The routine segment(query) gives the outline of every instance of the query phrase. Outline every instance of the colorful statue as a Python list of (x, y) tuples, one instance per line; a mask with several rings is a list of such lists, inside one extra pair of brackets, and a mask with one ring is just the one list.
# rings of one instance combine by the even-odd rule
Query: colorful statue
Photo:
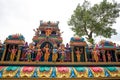
[(16, 55), (17, 49), (15, 47), (14, 45), (13, 48), (10, 50), (8, 51), (11, 52), (10, 59), (12, 61), (14, 61)]
[(22, 52), (22, 56), (21, 60), (23, 60), (24, 61), (26, 57), (27, 49), (28, 48), (23, 48)]
[(37, 50), (36, 61), (42, 60), (41, 59), (41, 58), (43, 54), (39, 46)]
[(27, 50), (26, 56), (27, 54), (27, 60), (30, 61), (31, 61), (32, 58), (31, 57), (32, 50), (29, 48)]
[(59, 50), (61, 55), (60, 56), (60, 61), (63, 62), (64, 62), (65, 58), (65, 45), (63, 44), (61, 44)]
[(64, 32), (60, 32), (60, 30), (57, 31), (57, 36), (62, 36), (60, 35)]
[(36, 36), (39, 36), (40, 31), (39, 31), (38, 27), (35, 31), (35, 29), (32, 30), (34, 31)]
[(52, 58), (53, 63), (54, 61), (55, 63), (58, 57), (57, 51), (58, 53), (58, 51), (56, 46), (54, 46)]
[(92, 52), (93, 56), (94, 57), (92, 57), (94, 61), (95, 59), (95, 62), (98, 62), (99, 61), (99, 57), (100, 55), (98, 49), (97, 51), (95, 47)]
[(44, 48), (45, 53), (44, 58), (45, 61), (48, 61), (50, 54), (49, 45), (47, 43)]
[(67, 50), (68, 48), (69, 50), (69, 46), (70, 47), (68, 43), (66, 45)]
[(26, 57), (27, 49), (29, 47), (27, 41), (24, 45), (22, 53), (22, 58), (20, 58), (24, 61)]
[(107, 54), (108, 62), (111, 62), (111, 55), (109, 51), (107, 51)]
[(71, 61), (71, 54), (70, 49), (67, 48), (66, 51), (66, 59), (68, 62)]
[(51, 34), (52, 30), (49, 28), (45, 30), (46, 37), (47, 36), (49, 36)]
[(104, 62), (106, 62), (105, 50), (101, 50), (103, 61)]
[(61, 54), (60, 61), (63, 62), (64, 62), (65, 56), (65, 51), (63, 50), (62, 49)]
[(81, 49), (80, 51), (78, 46), (76, 51), (75, 51), (77, 59), (77, 62), (80, 62), (81, 58)]

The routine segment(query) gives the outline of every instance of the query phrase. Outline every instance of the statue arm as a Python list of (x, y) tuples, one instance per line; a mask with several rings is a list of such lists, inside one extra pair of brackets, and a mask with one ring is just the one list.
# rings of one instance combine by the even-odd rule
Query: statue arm
[(11, 52), (11, 49), (8, 49), (9, 52)]

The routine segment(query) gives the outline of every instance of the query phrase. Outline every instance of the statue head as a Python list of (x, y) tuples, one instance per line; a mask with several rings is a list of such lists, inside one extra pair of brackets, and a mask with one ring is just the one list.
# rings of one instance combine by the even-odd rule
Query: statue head
[(47, 49), (49, 46), (48, 42), (45, 46)]
[(78, 50), (79, 50), (79, 47), (75, 48)]
[(57, 48), (57, 46), (58, 45), (54, 44), (54, 48)]
[(63, 51), (65, 49), (65, 45), (62, 43), (60, 46)]
[(15, 45), (14, 44), (13, 49), (15, 49)]

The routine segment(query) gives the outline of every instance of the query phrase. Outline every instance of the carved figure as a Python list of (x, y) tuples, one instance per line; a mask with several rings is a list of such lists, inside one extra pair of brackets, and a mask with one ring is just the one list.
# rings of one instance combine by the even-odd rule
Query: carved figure
[(45, 53), (44, 58), (45, 61), (48, 61), (50, 54), (49, 45), (47, 43), (44, 48)]
[(16, 54), (17, 50), (14, 45), (13, 48), (10, 50), (9, 51), (11, 52), (10, 59), (12, 61), (14, 61)]
[(56, 61), (58, 57), (57, 51), (58, 52), (56, 45), (53, 50), (52, 61), (55, 62), (56, 62)]
[(76, 51), (75, 51), (77, 59), (77, 62), (80, 62), (81, 58), (81, 50), (79, 50), (78, 46)]

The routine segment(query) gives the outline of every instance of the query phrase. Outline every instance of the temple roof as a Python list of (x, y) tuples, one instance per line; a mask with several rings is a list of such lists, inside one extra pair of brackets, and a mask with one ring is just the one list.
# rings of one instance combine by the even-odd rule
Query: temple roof
[(101, 40), (98, 45), (100, 45), (97, 47), (101, 48), (106, 49), (116, 49), (116, 44), (111, 41), (103, 40)]
[(19, 34), (12, 34), (14, 35), (9, 35), (4, 42), (7, 44), (24, 44), (25, 43), (25, 39), (23, 35)]
[(40, 24), (39, 28), (40, 27), (58, 27), (59, 21), (55, 22), (47, 21), (49, 22), (43, 22), (41, 19)]
[(86, 46), (87, 44), (84, 39), (85, 38), (81, 38), (77, 36), (73, 37), (71, 37), (70, 42), (70, 46)]

